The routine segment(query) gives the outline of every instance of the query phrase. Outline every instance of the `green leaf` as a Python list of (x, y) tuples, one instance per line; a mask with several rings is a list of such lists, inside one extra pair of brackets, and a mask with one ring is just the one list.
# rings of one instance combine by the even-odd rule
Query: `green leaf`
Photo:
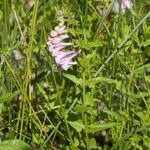
[(137, 35), (137, 33), (132, 33), (132, 39), (140, 46), (141, 45), (141, 41), (139, 39)]
[(121, 88), (121, 82), (120, 82), (116, 80), (103, 77), (96, 77), (91, 79), (90, 79), (86, 81), (86, 85), (92, 87), (96, 84), (103, 82), (105, 82), (109, 84), (115, 84), (116, 88), (119, 89)]
[(93, 96), (93, 92), (87, 92), (85, 101), (86, 105), (93, 106), (94, 106), (94, 104), (95, 100)]
[(101, 111), (108, 114), (109, 115), (113, 116), (116, 120), (120, 120), (122, 116), (120, 114), (110, 110), (106, 109), (102, 109)]
[(120, 123), (112, 122), (112, 123), (98, 124), (99, 123), (90, 125), (89, 130), (91, 132), (93, 132), (103, 130), (117, 126), (122, 125)]
[(140, 44), (144, 47), (146, 47), (150, 45), (150, 39), (148, 40), (147, 40), (141, 43), (143, 44)]
[(93, 149), (97, 149), (97, 144), (95, 139), (93, 138), (89, 138), (91, 139), (88, 139), (89, 146), (91, 150)]
[(0, 150), (31, 150), (31, 147), (27, 144), (24, 142), (20, 140), (4, 140), (6, 141), (1, 141), (0, 144)]
[(135, 74), (139, 74), (144, 72), (149, 69), (150, 69), (150, 64), (146, 64), (140, 67), (134, 71)]
[(76, 120), (78, 121), (68, 121), (69, 125), (73, 127), (75, 129), (76, 129), (77, 132), (81, 132), (82, 130), (83, 128), (84, 130), (84, 125), (82, 121), (80, 120)]
[(77, 85), (81, 84), (81, 80), (77, 78), (73, 75), (69, 74), (63, 74), (64, 77), (70, 80), (76, 84)]
[(36, 84), (39, 90), (46, 100), (48, 101), (48, 97), (46, 93), (41, 86), (37, 83), (38, 84)]
[(148, 76), (145, 76), (145, 80), (149, 82), (150, 82), (150, 75), (146, 75)]
[(85, 35), (89, 36), (89, 30), (83, 30), (79, 28), (75, 29), (69, 29), (68, 31), (74, 36)]
[(136, 114), (142, 121), (142, 125), (149, 125), (150, 123), (150, 119), (149, 121), (150, 116), (149, 111), (145, 110), (143, 110), (136, 113)]
[(91, 42), (81, 39), (75, 41), (76, 45), (77, 45), (82, 49), (89, 49), (95, 47), (102, 47), (103, 45), (101, 41), (99, 40), (98, 40)]
[(4, 95), (0, 97), (0, 104), (4, 103), (6, 101), (10, 100), (19, 94), (21, 91), (14, 91), (16, 92), (12, 93), (9, 92)]

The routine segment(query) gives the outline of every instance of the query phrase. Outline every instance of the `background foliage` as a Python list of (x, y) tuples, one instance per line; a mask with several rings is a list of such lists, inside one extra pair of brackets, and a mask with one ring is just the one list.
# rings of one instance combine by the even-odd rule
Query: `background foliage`
[[(116, 14), (114, 10), (114, 1), (106, 0), (41, 0), (43, 1), (35, 0), (18, 0), (1, 0), (0, 6), (0, 74), (0, 149), (5, 150), (10, 150), (16, 148), (17, 150), (28, 149), (72, 149), (120, 149), (122, 150), (135, 149), (141, 150), (150, 149), (150, 123), (149, 119), (150, 115), (150, 34), (150, 12), (149, 14), (150, 6), (148, 0), (137, 1), (133, 0), (133, 8), (123, 13)], [(77, 58), (78, 65), (74, 66), (69, 70), (60, 72), (56, 69), (51, 56), (48, 51), (46, 44), (49, 32), (63, 20), (67, 28), (74, 48), (81, 51)], [(19, 52), (20, 59), (16, 59), (16, 51)]]

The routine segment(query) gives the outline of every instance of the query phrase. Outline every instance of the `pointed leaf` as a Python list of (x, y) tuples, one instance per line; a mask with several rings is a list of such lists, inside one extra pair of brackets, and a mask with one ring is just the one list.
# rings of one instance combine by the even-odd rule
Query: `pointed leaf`
[(120, 123), (112, 122), (113, 123), (108, 123), (100, 124), (96, 123), (98, 124), (94, 124), (90, 125), (89, 130), (91, 132), (100, 131), (98, 130), (103, 130), (117, 126), (122, 125)]
[(73, 75), (69, 74), (63, 74), (64, 77), (70, 80), (76, 84), (79, 85), (81, 82), (81, 80), (77, 78)]
[(81, 132), (82, 129), (84, 129), (84, 125), (82, 121), (80, 120), (76, 121), (68, 121), (68, 122), (70, 125), (71, 126), (75, 129), (76, 129), (77, 132)]
[(48, 97), (46, 93), (42, 87), (38, 84), (36, 84), (39, 90), (46, 100), (48, 100)]

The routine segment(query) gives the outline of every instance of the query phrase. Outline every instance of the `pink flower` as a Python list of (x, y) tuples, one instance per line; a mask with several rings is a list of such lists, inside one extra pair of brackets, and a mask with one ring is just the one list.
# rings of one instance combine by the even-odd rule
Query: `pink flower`
[(120, 1), (116, 1), (115, 5), (115, 9), (118, 14), (119, 12), (119, 8), (120, 6), (123, 13), (125, 13), (126, 9), (128, 9), (132, 8), (133, 4), (132, 4), (131, 0), (121, 0), (121, 7), (119, 2)]
[(59, 67), (63, 70), (67, 70), (73, 65), (77, 64), (78, 63), (72, 60), (72, 59), (79, 53), (74, 50), (70, 51), (65, 51), (64, 48), (65, 48), (72, 45), (70, 42), (64, 42), (62, 41), (69, 38), (69, 35), (66, 34), (67, 30), (66, 32), (66, 27), (63, 25), (60, 24), (54, 28), (50, 33), (50, 35), (49, 35), (47, 44), (49, 47), (49, 53), (50, 51), (55, 60), (57, 67), (57, 68)]

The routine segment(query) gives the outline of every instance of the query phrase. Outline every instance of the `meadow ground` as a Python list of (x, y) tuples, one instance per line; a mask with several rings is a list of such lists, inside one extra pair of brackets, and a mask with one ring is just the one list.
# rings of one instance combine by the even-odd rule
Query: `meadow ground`
[(0, 150), (60, 150), (95, 150), (99, 149), (106, 150), (150, 150), (150, 46), (150, 4), (149, 0), (91, 0), (1, 0), (0, 3)]

